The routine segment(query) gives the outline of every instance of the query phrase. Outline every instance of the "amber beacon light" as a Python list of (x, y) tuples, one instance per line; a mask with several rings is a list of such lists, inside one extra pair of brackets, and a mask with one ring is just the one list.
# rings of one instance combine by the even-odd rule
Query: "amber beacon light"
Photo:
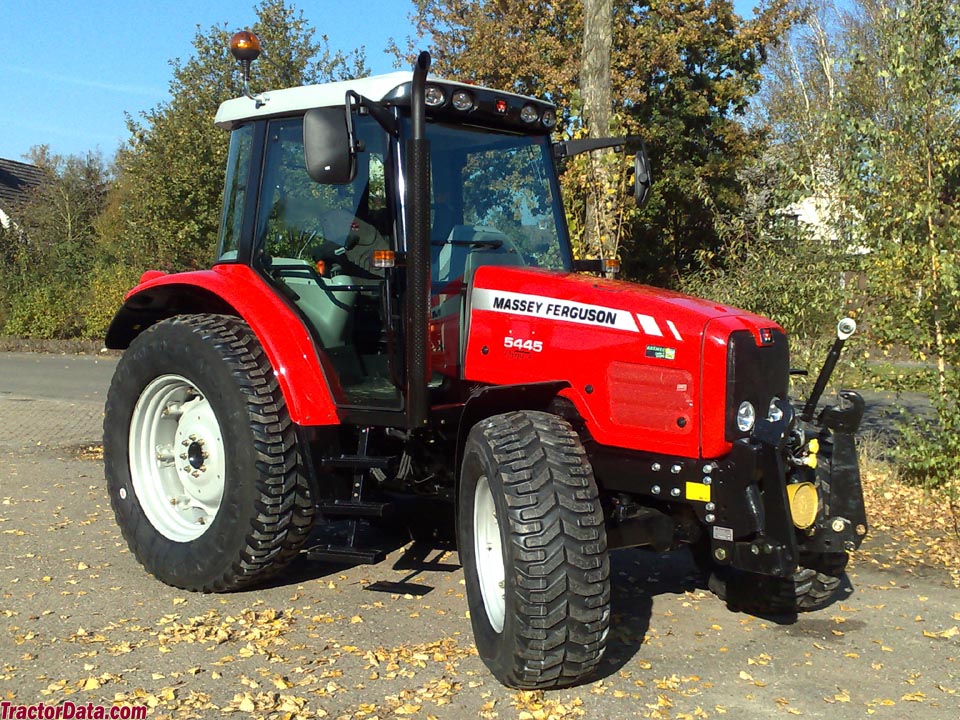
[(259, 39), (254, 33), (244, 30), (234, 34), (230, 41), (230, 50), (235, 59), (241, 63), (243, 73), (244, 95), (255, 101), (257, 109), (267, 102), (267, 96), (251, 94), (249, 86), (251, 63), (259, 57), (261, 50), (261, 45)]
[(261, 51), (261, 47), (260, 42), (256, 35), (249, 31), (240, 31), (233, 35), (230, 41), (230, 49), (233, 56), (239, 61), (243, 63), (249, 63), (257, 59)]

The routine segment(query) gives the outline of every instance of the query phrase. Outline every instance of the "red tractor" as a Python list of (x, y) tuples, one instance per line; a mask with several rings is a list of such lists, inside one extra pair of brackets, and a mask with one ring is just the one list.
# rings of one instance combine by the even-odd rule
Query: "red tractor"
[[(215, 124), (231, 133), (217, 261), (210, 270), (172, 274), (148, 271), (120, 308), (108, 332), (107, 346), (125, 350), (108, 393), (104, 429), (106, 476), (116, 518), (137, 560), (162, 582), (199, 592), (231, 591), (262, 581), (297, 556), (318, 522), (393, 519), (421, 532), (428, 526), (455, 528), (476, 645), (492, 674), (509, 687), (542, 688), (575, 684), (597, 668), (610, 625), (609, 550), (631, 546), (661, 551), (689, 544), (715, 592), (743, 608), (790, 613), (819, 607), (837, 590), (848, 557), (867, 533), (854, 438), (864, 407), (859, 394), (843, 390), (839, 404), (815, 411), (841, 345), (853, 329), (846, 320), (805, 408), (790, 405), (788, 337), (774, 321), (724, 305), (599, 276), (596, 266), (573, 259), (557, 176), (556, 160), (587, 150), (625, 145), (625, 139), (552, 142), (557, 108), (534, 98), (427, 77), (430, 56), (424, 53), (410, 72), (246, 96), (222, 103)], [(382, 551), (364, 546), (362, 533), (350, 533), (342, 547), (314, 547), (311, 557), (340, 562), (380, 562)], [(636, 196), (642, 202), (650, 184), (643, 148), (636, 154)], [(259, 44), (242, 33), (234, 46), (248, 73)]]

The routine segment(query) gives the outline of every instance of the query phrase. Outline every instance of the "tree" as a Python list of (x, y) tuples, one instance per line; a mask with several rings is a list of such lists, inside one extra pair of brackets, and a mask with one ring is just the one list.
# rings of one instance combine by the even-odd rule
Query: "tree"
[[(232, 32), (223, 24), (195, 34), (193, 58), (172, 61), (171, 97), (137, 119), (127, 118), (132, 138), (117, 155), (118, 178), (103, 225), (106, 250), (126, 265), (174, 270), (208, 265), (217, 236), (228, 135), (212, 125), (219, 102), (243, 94), (241, 77), (227, 49)], [(364, 49), (347, 55), (331, 52), (325, 35), (316, 41), (301, 12), (282, 0), (264, 0), (256, 7), (257, 20), (252, 29), (262, 40), (263, 54), (254, 67), (253, 85), (262, 88), (282, 88), (365, 74)]]
[[(785, 10), (787, 0), (771, 0), (754, 20), (744, 21), (735, 14), (730, 0), (668, 0), (646, 3), (613, 2), (611, 53), (613, 131), (642, 134), (648, 141), (656, 182), (654, 197), (642, 213), (628, 213), (631, 229), (622, 251), (625, 268), (633, 274), (666, 279), (697, 264), (700, 250), (718, 245), (713, 216), (704, 203), (704, 196), (723, 212), (735, 211), (741, 201), (737, 171), (762, 148), (762, 135), (746, 131), (740, 121), (750, 96), (758, 89), (767, 48), (786, 31), (796, 14)], [(537, 1), (519, 4), (490, 0), (415, 0), (418, 32), (427, 39), (437, 59), (437, 72), (483, 84), (547, 98), (559, 104), (562, 119), (557, 131), (568, 136), (584, 132), (583, 66), (577, 52), (584, 42), (584, 6), (575, 0)], [(568, 208), (582, 213), (571, 218), (571, 228), (583, 229), (585, 206), (582, 198), (570, 197), (570, 179), (565, 180)]]
[(850, 97), (837, 120), (849, 152), (841, 180), (867, 231), (863, 239), (872, 249), (870, 284), (874, 332), (886, 349), (905, 348), (918, 360), (933, 359), (936, 370), (936, 391), (939, 425), (931, 448), (924, 444), (911, 458), (912, 472), (957, 488), (956, 479), (960, 471), (960, 423), (957, 419), (960, 366), (960, 264), (956, 259), (960, 250), (960, 8), (950, 0), (862, 0), (859, 26), (852, 42), (851, 72), (864, 90)]
[[(590, 138), (610, 136), (613, 101), (611, 79), (611, 53), (613, 38), (613, 0), (585, 0), (583, 5), (584, 21), (580, 86), (583, 102), (583, 120)], [(610, 161), (610, 153), (596, 152), (591, 155), (587, 176), (586, 211), (583, 245), (595, 250), (600, 257), (613, 257), (617, 255), (619, 237), (615, 230), (616, 214), (613, 210), (613, 196), (616, 190), (616, 160)]]
[(0, 248), (0, 304), (5, 314), (4, 333), (45, 337), (62, 337), (76, 334), (82, 324), (78, 297), (82, 292), (87, 274), (96, 262), (95, 223), (104, 206), (110, 175), (102, 157), (97, 153), (66, 157), (53, 154), (46, 145), (31, 149), (29, 161), (41, 169), (45, 178), (16, 209), (17, 231), (7, 232)]

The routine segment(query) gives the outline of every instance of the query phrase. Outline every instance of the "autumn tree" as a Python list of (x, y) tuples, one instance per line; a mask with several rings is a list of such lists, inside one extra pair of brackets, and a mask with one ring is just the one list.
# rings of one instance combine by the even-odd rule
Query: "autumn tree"
[[(217, 236), (228, 135), (212, 125), (219, 102), (243, 94), (241, 76), (228, 50), (229, 38), (236, 29), (223, 24), (204, 31), (198, 28), (193, 44), (195, 54), (186, 60), (171, 60), (173, 75), (169, 88), (170, 98), (136, 118), (128, 118), (130, 140), (117, 156), (119, 177), (103, 225), (106, 250), (126, 265), (178, 270), (208, 265)], [(347, 55), (330, 50), (325, 35), (317, 39), (300, 11), (282, 0), (265, 0), (256, 7), (257, 20), (251, 29), (260, 37), (264, 51), (254, 67), (253, 85), (263, 90), (327, 81), (366, 73), (363, 49)]]
[(939, 419), (932, 444), (912, 453), (912, 471), (960, 490), (960, 422), (957, 418), (960, 387), (960, 224), (960, 8), (950, 0), (862, 0), (857, 33), (852, 37), (851, 68), (863, 92), (852, 93), (838, 120), (848, 152), (841, 183), (865, 230), (860, 241), (872, 250), (869, 270), (872, 331), (886, 350), (906, 349), (919, 361), (932, 360), (936, 378), (934, 387)]
[[(749, 99), (758, 89), (767, 48), (781, 37), (794, 18), (783, 0), (766, 2), (756, 18), (745, 21), (735, 14), (730, 0), (667, 1), (650, 3), (613, 3), (610, 71), (612, 80), (612, 129), (621, 134), (640, 134), (647, 138), (657, 187), (649, 206), (631, 219), (631, 230), (622, 248), (623, 260), (630, 274), (668, 278), (699, 263), (701, 251), (718, 245), (713, 212), (707, 209), (705, 198), (720, 212), (734, 212), (742, 201), (738, 170), (763, 147), (762, 136), (746, 129), (741, 121)], [(551, 99), (560, 106), (562, 121), (557, 131), (568, 136), (584, 131), (583, 69), (580, 55), (584, 38), (584, 4), (570, 0), (516, 4), (489, 0), (415, 0), (418, 31), (437, 57), (437, 73)], [(582, 198), (572, 197), (566, 184), (568, 211), (586, 212)], [(571, 228), (583, 230), (583, 214), (571, 218)]]

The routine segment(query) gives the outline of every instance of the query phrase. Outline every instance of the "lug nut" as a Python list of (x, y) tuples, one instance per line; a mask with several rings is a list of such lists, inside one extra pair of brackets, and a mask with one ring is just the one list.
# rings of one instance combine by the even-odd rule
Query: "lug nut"
[(751, 554), (755, 555), (759, 555), (760, 553), (760, 547), (755, 544), (751, 544), (750, 548)]
[(680, 464), (675, 464), (671, 466), (671, 473), (674, 474), (678, 474), (680, 473), (682, 468)]
[(711, 502), (710, 502), (705, 505), (705, 510), (709, 512), (713, 512), (716, 508), (716, 507), (715, 503)]
[(661, 470), (661, 464), (657, 462), (654, 462), (651, 467), (652, 471), (657, 472)]
[(708, 463), (703, 466), (702, 472), (705, 474), (709, 474), (713, 472), (715, 466), (711, 463)]
[(837, 533), (843, 532), (845, 525), (845, 521), (841, 518), (837, 518), (832, 521), (831, 526), (832, 530)]
[(708, 486), (712, 485), (712, 478), (708, 476), (704, 476), (702, 479), (703, 484)]
[(726, 549), (721, 547), (722, 548), (717, 548), (714, 552), (714, 556), (716, 560), (721, 561), (725, 561), (727, 558), (727, 553)]
[(678, 488), (673, 488), (670, 493), (672, 497), (679, 497), (681, 494), (681, 490)]
[(709, 513), (705, 515), (705, 522), (709, 523), (713, 523), (715, 520), (715, 515)]
[(660, 494), (662, 488), (658, 485), (654, 485), (651, 489), (652, 494), (656, 495)]

